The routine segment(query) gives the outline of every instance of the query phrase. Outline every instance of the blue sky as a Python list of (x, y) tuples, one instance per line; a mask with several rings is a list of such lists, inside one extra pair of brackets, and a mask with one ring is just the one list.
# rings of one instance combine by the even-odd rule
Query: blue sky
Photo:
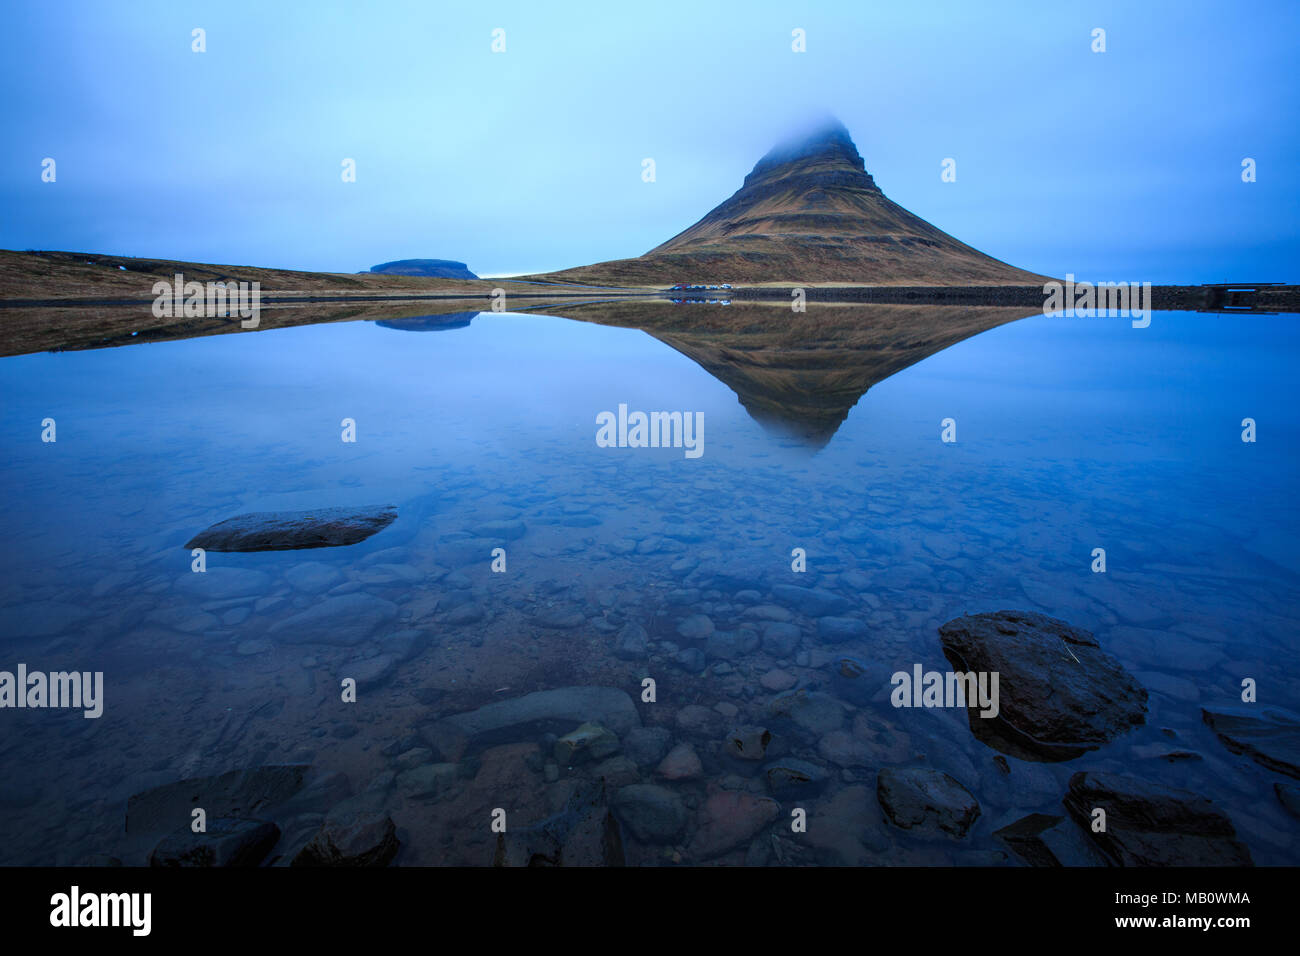
[[(830, 111), (846, 124), (885, 194), (966, 243), (1032, 271), (1094, 279), (1156, 281), (1300, 280), (1298, 3), (794, 3), (263, 3), (17, 2), (5, 5), (0, 56), (6, 104), (0, 167), (0, 247), (61, 249), (348, 272), (400, 257), (460, 258), (482, 275), (546, 270), (641, 254), (689, 225), (733, 192), (760, 156), (807, 114)], [(1257, 160), (1257, 183), (1240, 181), (1245, 156)], [(957, 160), (957, 182), (940, 182), (941, 161)], [(205, 29), (207, 53), (191, 52), (191, 30)], [(343, 159), (356, 160), (357, 182), (341, 182)], [(56, 160), (57, 182), (40, 181), (45, 157)], [(794, 28), (806, 31), (807, 53), (790, 50)], [(1093, 53), (1091, 31), (1106, 29), (1106, 53)], [(491, 52), (493, 29), (505, 29), (506, 52)], [(656, 160), (656, 182), (641, 180), (645, 157)]]

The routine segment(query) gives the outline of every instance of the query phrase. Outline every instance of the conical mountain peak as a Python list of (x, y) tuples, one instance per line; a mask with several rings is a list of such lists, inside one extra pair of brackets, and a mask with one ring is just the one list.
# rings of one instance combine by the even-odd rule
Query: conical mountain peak
[(865, 164), (847, 129), (838, 119), (827, 117), (803, 127), (772, 148), (756, 165), (744, 182), (747, 186), (766, 178), (781, 167), (795, 165), (834, 167), (839, 166), (865, 174)]
[(845, 125), (832, 117), (821, 117), (791, 132), (756, 163), (737, 192), (687, 229), (638, 258), (614, 261), (552, 274), (556, 278), (610, 285), (705, 283), (839, 282), (844, 283), (940, 285), (1040, 285), (1046, 278), (1016, 268), (973, 249), (888, 199), (876, 184)]

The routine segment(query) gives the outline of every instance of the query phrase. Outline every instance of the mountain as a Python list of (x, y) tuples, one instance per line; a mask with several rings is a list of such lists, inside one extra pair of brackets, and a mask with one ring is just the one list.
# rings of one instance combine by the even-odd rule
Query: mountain
[(370, 272), (379, 274), (467, 279), (475, 279), (480, 278), (468, 270), (466, 263), (451, 260), (431, 259), (408, 259), (388, 262), (371, 267)]
[(680, 282), (711, 283), (857, 283), (899, 285), (1041, 285), (1049, 278), (1015, 268), (962, 243), (888, 199), (874, 181), (844, 125), (830, 119), (807, 133), (777, 146), (758, 162), (737, 192), (689, 228), (638, 258), (612, 261), (548, 274), (550, 280), (632, 285), (672, 285)]

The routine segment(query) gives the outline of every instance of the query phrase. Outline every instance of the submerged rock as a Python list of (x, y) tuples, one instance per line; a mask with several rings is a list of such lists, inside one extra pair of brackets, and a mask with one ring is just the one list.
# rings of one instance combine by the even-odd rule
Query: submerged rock
[(668, 788), (650, 784), (638, 784), (624, 787), (615, 794), (614, 811), (619, 820), (628, 828), (639, 842), (649, 844), (669, 844), (678, 841), (683, 835), (687, 821), (687, 811), (680, 797)]
[(634, 622), (629, 622), (623, 627), (618, 636), (615, 647), (615, 653), (621, 660), (638, 660), (643, 659), (647, 656), (648, 648), (648, 633), (642, 625)]
[(307, 594), (317, 594), (325, 591), (343, 581), (343, 574), (336, 568), (325, 563), (312, 561), (301, 563), (285, 571), (284, 577), (293, 588)]
[(721, 855), (746, 843), (774, 821), (780, 813), (780, 806), (774, 799), (742, 791), (723, 790), (712, 793), (699, 810), (699, 826), (689, 845), (689, 852), (698, 859), (709, 859)]
[(1228, 705), (1219, 707), (1202, 709), (1203, 720), (1216, 734), (1225, 747), (1234, 753), (1245, 755), (1266, 768), (1294, 778), (1300, 778), (1300, 715), (1282, 708), (1260, 705)]
[(846, 598), (820, 588), (807, 588), (791, 585), (778, 584), (772, 587), (772, 594), (784, 604), (810, 617), (820, 617), (837, 614), (847, 609), (851, 604)]
[(208, 601), (215, 601), (264, 595), (271, 590), (272, 578), (264, 572), (250, 569), (225, 567), (212, 567), (201, 573), (188, 572), (178, 576), (176, 589), (190, 596)]
[[(1078, 772), (1070, 778), (1068, 791), (1063, 801), (1068, 812), (1097, 848), (1116, 866), (1242, 866), (1253, 865), (1248, 849), (1235, 839), (1236, 834), (1231, 820), (1208, 799), (1195, 793), (1112, 773)], [(1095, 810), (1105, 810), (1105, 830), (1093, 831)]]
[(130, 833), (169, 833), (190, 826), (192, 809), (202, 806), (210, 821), (220, 818), (246, 818), (260, 817), (295, 796), (307, 786), (311, 767), (304, 764), (285, 765), (271, 765), (232, 771), (216, 776), (191, 778), (159, 786), (131, 796), (127, 802), (125, 830)]
[(508, 827), (506, 832), (498, 834), (493, 866), (623, 866), (625, 861), (620, 828), (607, 803), (604, 781), (585, 781), (577, 786), (560, 812), (532, 826), (521, 829)]
[(732, 731), (727, 737), (724, 744), (726, 752), (737, 758), (745, 760), (762, 760), (772, 736), (765, 728), (752, 726), (741, 726)]
[(825, 786), (829, 777), (826, 770), (805, 760), (789, 757), (774, 761), (763, 768), (762, 775), (773, 796), (799, 798), (816, 796)]
[(939, 628), (945, 656), (956, 671), (999, 674), (997, 717), (981, 717), (978, 701), (969, 702), (968, 717), (973, 734), (988, 746), (1021, 759), (1044, 761), (1070, 760), (1145, 722), (1147, 692), (1114, 658), (1102, 651), (1091, 634), (1054, 618), (1032, 612), (1004, 611), (959, 617)]
[(901, 828), (915, 830), (923, 835), (935, 835), (940, 832), (955, 838), (964, 837), (981, 813), (979, 802), (965, 787), (949, 774), (936, 770), (921, 768), (904, 769), (886, 768), (877, 774), (877, 798), (890, 820)]
[(659, 764), (656, 771), (659, 775), (669, 780), (686, 780), (698, 778), (703, 772), (703, 766), (694, 748), (689, 743), (683, 742), (671, 749)]
[(1105, 866), (1109, 863), (1088, 841), (1086, 836), (1070, 821), (1059, 815), (1032, 813), (994, 832), (993, 836), (999, 839), (1028, 865), (1042, 867), (1083, 866)]
[(667, 753), (671, 745), (672, 735), (668, 729), (661, 727), (635, 728), (623, 741), (624, 753), (639, 766), (647, 766), (659, 763)]
[(391, 818), (381, 811), (348, 810), (331, 811), (314, 838), (292, 859), (292, 866), (384, 867), (390, 863), (400, 848), (395, 825)]
[(155, 867), (253, 867), (260, 863), (279, 839), (281, 830), (272, 823), (250, 819), (237, 819), (217, 817), (206, 820), (206, 832), (196, 833), (187, 825), (165, 838), (150, 854), (149, 865)]
[(568, 765), (587, 759), (599, 760), (618, 752), (620, 746), (618, 737), (602, 725), (590, 722), (583, 724), (573, 731), (559, 738), (554, 746), (554, 757), (559, 764)]
[(511, 742), (546, 732), (565, 734), (584, 723), (599, 724), (620, 738), (641, 724), (640, 717), (630, 696), (619, 688), (576, 686), (542, 691), (489, 704), (476, 710), (450, 716), (422, 728), (423, 737), (447, 760), (457, 760), (471, 747), (476, 750), (495, 744)]
[(267, 631), (271, 635), (282, 635), (281, 640), (290, 643), (311, 643), (350, 646), (358, 644), (370, 637), (374, 631), (395, 619), (399, 608), (393, 603), (363, 592), (354, 592), (329, 598), (298, 614), (276, 623)]
[(395, 506), (387, 505), (358, 508), (326, 508), (294, 512), (256, 512), (239, 515), (210, 526), (186, 543), (185, 548), (200, 548), (216, 552), (251, 552), (306, 549), (352, 545), (364, 540), (391, 524), (397, 516)]

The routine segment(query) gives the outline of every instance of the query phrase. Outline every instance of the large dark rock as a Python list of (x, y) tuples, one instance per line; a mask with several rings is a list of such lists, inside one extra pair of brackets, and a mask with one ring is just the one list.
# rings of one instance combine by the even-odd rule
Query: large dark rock
[(877, 798), (888, 817), (896, 826), (929, 836), (942, 833), (955, 838), (964, 837), (981, 813), (979, 802), (965, 787), (949, 774), (926, 768), (897, 769), (885, 768), (877, 774)]
[(1224, 745), (1234, 753), (1243, 754), (1269, 769), (1300, 780), (1300, 715), (1278, 707), (1242, 704), (1202, 709), (1203, 721), (1211, 727)]
[(520, 829), (507, 826), (506, 832), (498, 834), (493, 866), (516, 866), (624, 866), (625, 860), (620, 828), (607, 803), (604, 780), (582, 782), (577, 786), (560, 812), (532, 826)]
[[(1248, 849), (1235, 839), (1235, 830), (1229, 818), (1206, 798), (1190, 791), (1172, 788), (1117, 774), (1079, 771), (1072, 776), (1063, 803), (1070, 815), (1112, 864), (1122, 866), (1242, 866), (1253, 865)], [(1092, 830), (1095, 809), (1105, 810), (1105, 830), (1099, 833)]]
[(216, 552), (251, 552), (321, 548), (352, 545), (364, 540), (391, 524), (397, 516), (395, 507), (388, 505), (357, 508), (326, 508), (294, 512), (256, 512), (239, 515), (214, 524), (195, 536), (184, 546), (188, 549), (199, 548)]
[(1070, 760), (1145, 722), (1147, 691), (1112, 657), (1101, 650), (1093, 635), (1059, 620), (1033, 612), (1003, 611), (958, 617), (939, 628), (945, 656), (956, 671), (998, 673), (999, 714), (995, 717), (981, 717), (978, 702), (969, 702), (968, 717), (972, 733), (988, 746), (1021, 759), (1044, 761)]
[(408, 259), (387, 262), (372, 266), (369, 271), (376, 274), (467, 279), (475, 279), (480, 278), (468, 270), (466, 263), (452, 260), (432, 259)]
[(1089, 841), (1073, 822), (1059, 815), (1032, 813), (994, 832), (993, 836), (1001, 840), (1019, 857), (1030, 866), (1047, 867), (1080, 866), (1107, 866), (1108, 861)]
[(165, 837), (150, 855), (149, 864), (155, 867), (253, 867), (259, 864), (279, 839), (280, 831), (273, 823), (250, 819), (208, 818), (205, 833), (194, 833), (188, 825)]
[(307, 764), (271, 765), (232, 771), (215, 776), (192, 778), (163, 785), (131, 796), (127, 802), (125, 830), (129, 833), (170, 833), (183, 827), (188, 830), (194, 808), (203, 808), (210, 821), (219, 818), (261, 818), (274, 808), (283, 804), (304, 789), (311, 769)]
[(394, 822), (384, 811), (341, 805), (329, 813), (316, 835), (293, 859), (291, 866), (383, 867), (389, 864), (400, 848)]

